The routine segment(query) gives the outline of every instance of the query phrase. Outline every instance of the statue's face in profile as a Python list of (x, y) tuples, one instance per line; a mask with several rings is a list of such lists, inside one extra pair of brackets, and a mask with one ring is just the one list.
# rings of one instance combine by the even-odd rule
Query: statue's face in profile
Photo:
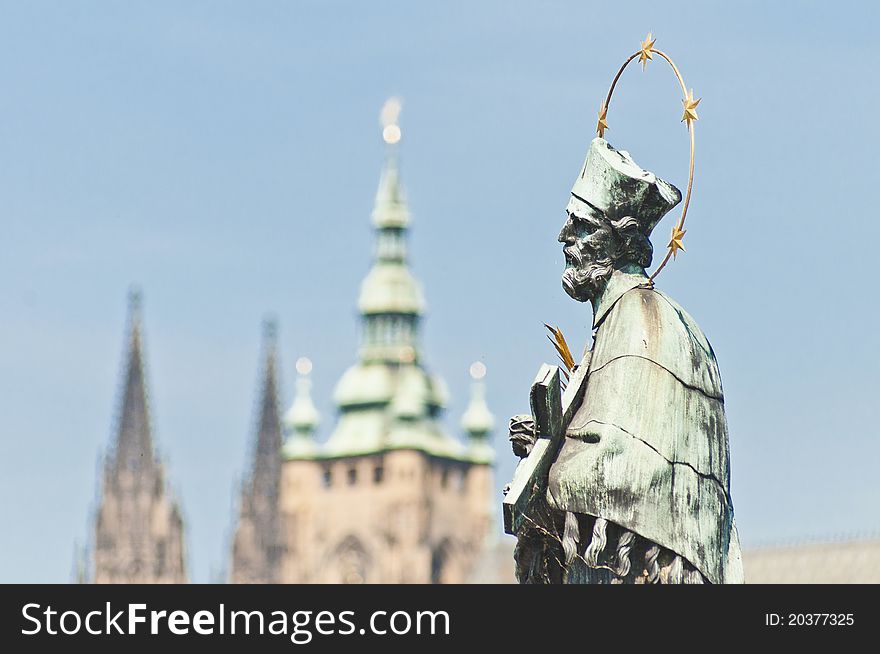
[(600, 211), (588, 204), (573, 197), (566, 209), (567, 219), (557, 239), (563, 244), (566, 266), (562, 276), (563, 289), (574, 299), (583, 302), (594, 300), (604, 289), (613, 268), (609, 253), (613, 238), (611, 228)]

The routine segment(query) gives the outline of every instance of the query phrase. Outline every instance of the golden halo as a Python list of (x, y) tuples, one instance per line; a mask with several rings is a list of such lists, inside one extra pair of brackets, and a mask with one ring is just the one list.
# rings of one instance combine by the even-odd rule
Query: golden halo
[(665, 53), (654, 48), (655, 40), (649, 32), (639, 50), (628, 57), (614, 77), (605, 100), (599, 110), (597, 129), (597, 135), (604, 138), (604, 130), (608, 129), (607, 114), (615, 87), (623, 72), (631, 62), (638, 58), (644, 69), (649, 61), (652, 61), (654, 53), (661, 57), (669, 63), (679, 82), (684, 96), (683, 100), (684, 110), (682, 121), (687, 123), (690, 140), (690, 157), (688, 182), (681, 215), (679, 220), (673, 228), (671, 238), (666, 255), (655, 271), (650, 275), (649, 280), (653, 281), (666, 265), (670, 258), (675, 258), (678, 250), (684, 250), (682, 241), (685, 233), (684, 226), (693, 186), (695, 142), (694, 137), (694, 122), (698, 119), (696, 108), (701, 99), (694, 100), (693, 91), (688, 92), (684, 79), (673, 60)]

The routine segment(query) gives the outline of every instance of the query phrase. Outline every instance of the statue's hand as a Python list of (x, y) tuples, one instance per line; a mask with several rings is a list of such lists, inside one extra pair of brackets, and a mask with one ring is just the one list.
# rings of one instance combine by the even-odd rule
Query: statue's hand
[(532, 415), (515, 415), (510, 419), (509, 432), (509, 438), (512, 448), (514, 454), (520, 458), (524, 458), (528, 456), (536, 439), (535, 424)]

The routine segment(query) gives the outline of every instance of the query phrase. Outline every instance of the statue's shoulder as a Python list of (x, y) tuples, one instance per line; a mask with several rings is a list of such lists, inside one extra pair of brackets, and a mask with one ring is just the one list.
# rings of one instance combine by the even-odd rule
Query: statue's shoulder
[(676, 302), (661, 291), (654, 288), (636, 287), (623, 294), (614, 305), (598, 328), (590, 370), (595, 370), (617, 360), (634, 357), (650, 361), (664, 368), (686, 385), (698, 388), (715, 397), (722, 398), (720, 374), (714, 352), (708, 340), (694, 319)]

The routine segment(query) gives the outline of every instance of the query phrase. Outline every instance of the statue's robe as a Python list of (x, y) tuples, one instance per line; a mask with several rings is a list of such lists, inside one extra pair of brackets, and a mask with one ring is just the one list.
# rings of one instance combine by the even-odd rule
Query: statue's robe
[(562, 511), (602, 518), (682, 557), (711, 583), (742, 583), (741, 555), (730, 494), (728, 437), (720, 375), (712, 348), (695, 322), (677, 303), (653, 288), (642, 269), (615, 272), (594, 307), (595, 346), (581, 365), (588, 365), (583, 399), (568, 428), (564, 442), (549, 473), (547, 505)]

